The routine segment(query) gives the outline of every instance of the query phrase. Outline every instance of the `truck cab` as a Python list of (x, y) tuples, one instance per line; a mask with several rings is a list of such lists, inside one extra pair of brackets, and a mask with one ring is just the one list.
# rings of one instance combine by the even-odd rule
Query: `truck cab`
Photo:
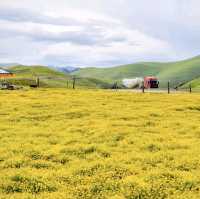
[(159, 88), (159, 82), (157, 78), (152, 76), (148, 76), (150, 77), (144, 77), (144, 88), (148, 89), (151, 88)]

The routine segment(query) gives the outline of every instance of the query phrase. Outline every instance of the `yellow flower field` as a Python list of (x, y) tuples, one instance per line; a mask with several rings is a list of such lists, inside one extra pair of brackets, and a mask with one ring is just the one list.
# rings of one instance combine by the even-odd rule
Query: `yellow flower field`
[(0, 91), (0, 198), (24, 199), (39, 198), (44, 199), (48, 198), (55, 199), (59, 198), (84, 199), (91, 198), (98, 199), (102, 198), (115, 199), (162, 199), (166, 198), (173, 199), (200, 198), (200, 103), (200, 94), (155, 94), (106, 91), (51, 89), (19, 91)]

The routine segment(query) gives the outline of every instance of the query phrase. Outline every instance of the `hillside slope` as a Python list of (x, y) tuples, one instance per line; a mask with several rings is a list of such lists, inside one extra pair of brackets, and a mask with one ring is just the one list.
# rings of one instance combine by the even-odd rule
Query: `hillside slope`
[(185, 83), (194, 79), (198, 77), (200, 77), (200, 56), (198, 56), (191, 59), (186, 60), (177, 62), (162, 63), (154, 62), (149, 62), (139, 63), (108, 68), (85, 68), (73, 73), (73, 74), (77, 75), (81, 77), (91, 77), (104, 80), (110, 82), (116, 81), (120, 81), (124, 78), (142, 77), (152, 75), (157, 76), (159, 79), (162, 87), (166, 86), (167, 83), (170, 79), (172, 87), (173, 86), (177, 86), (177, 85)]
[(200, 56), (190, 59), (178, 62), (170, 63), (166, 63), (164, 68), (165, 68), (164, 70), (160, 71), (157, 75), (161, 81), (162, 82), (164, 83), (168, 81), (169, 80), (171, 81), (173, 85), (179, 85), (190, 81), (199, 77), (200, 77)]
[[(31, 84), (35, 84), (36, 82), (36, 78), (38, 78), (39, 76), (40, 82), (40, 86), (43, 87), (72, 87), (73, 78), (71, 75), (51, 69), (47, 67), (43, 66), (29, 66), (17, 65), (19, 66), (14, 66), (8, 69), (10, 71), (15, 74), (15, 77), (8, 80), (6, 80), (10, 82), (17, 85), (28, 86)], [(106, 88), (110, 86), (109, 84), (104, 82), (100, 80), (97, 80), (93, 78), (78, 78), (76, 81), (76, 87), (95, 88)]]
[(72, 74), (83, 77), (92, 77), (110, 82), (111, 81), (119, 81), (123, 79), (123, 78), (140, 77), (148, 75), (155, 75), (159, 73), (163, 68), (162, 64), (154, 63), (135, 63), (137, 64), (132, 64), (119, 66), (115, 67), (107, 68), (86, 68), (80, 69), (80, 70), (73, 73)]
[(189, 88), (190, 85), (192, 88), (192, 89), (199, 90), (200, 88), (200, 77), (198, 78), (197, 78), (193, 80), (188, 82), (181, 87), (184, 88)]

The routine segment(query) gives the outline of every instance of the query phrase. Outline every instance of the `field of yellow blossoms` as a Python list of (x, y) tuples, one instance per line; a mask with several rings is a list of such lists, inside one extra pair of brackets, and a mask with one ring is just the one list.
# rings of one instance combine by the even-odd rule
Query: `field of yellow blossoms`
[(45, 199), (125, 199), (200, 199), (200, 94), (174, 94), (138, 93), (94, 90), (37, 89), (39, 90), (15, 91), (0, 91), (0, 199), (30, 199), (34, 198)]

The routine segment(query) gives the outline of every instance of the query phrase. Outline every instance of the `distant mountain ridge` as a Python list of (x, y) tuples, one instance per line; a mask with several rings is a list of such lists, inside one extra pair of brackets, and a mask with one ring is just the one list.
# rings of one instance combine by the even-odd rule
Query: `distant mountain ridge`
[(81, 68), (69, 66), (56, 67), (58, 66), (47, 66), (61, 72), (67, 73), (71, 73), (79, 70)]
[(19, 63), (0, 63), (0, 67), (4, 68), (13, 66), (20, 65)]

